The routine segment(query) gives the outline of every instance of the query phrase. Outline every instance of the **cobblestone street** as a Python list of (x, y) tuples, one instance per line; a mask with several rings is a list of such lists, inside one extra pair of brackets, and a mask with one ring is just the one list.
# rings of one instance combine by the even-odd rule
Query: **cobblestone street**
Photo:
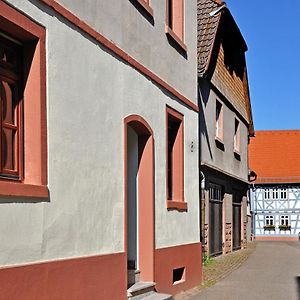
[(190, 300), (203, 299), (211, 300), (226, 299), (238, 300), (243, 299), (270, 299), (275, 300), (279, 299), (292, 300), (300, 300), (300, 242), (258, 242), (249, 245), (247, 249), (222, 257), (218, 258), (210, 265), (204, 268), (204, 281), (203, 285), (179, 295), (174, 299), (179, 300), (192, 299)]

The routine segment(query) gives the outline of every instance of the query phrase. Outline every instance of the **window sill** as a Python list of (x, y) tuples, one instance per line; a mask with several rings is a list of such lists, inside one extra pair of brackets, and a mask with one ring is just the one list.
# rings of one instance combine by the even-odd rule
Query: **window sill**
[(168, 200), (167, 201), (167, 209), (169, 210), (173, 209), (181, 211), (187, 211), (188, 209), (188, 207), (187, 202), (182, 201)]
[(241, 155), (239, 151), (238, 150), (234, 150), (234, 156), (237, 160), (241, 160)]
[(25, 184), (20, 182), (16, 182), (0, 181), (0, 196), (11, 197), (23, 197), (44, 198), (48, 198), (49, 194), (48, 187), (43, 185), (39, 185)]
[(185, 52), (187, 52), (187, 47), (184, 43), (175, 33), (167, 24), (165, 27), (165, 32), (167, 35), (168, 36), (174, 40), (172, 41), (175, 41), (178, 46)]
[(172, 284), (174, 285), (172, 286), (180, 284), (185, 283), (185, 281), (183, 278), (182, 280), (176, 281)]
[(152, 18), (153, 16), (153, 10), (151, 6), (143, 0), (136, 0), (136, 1)]
[(215, 141), (223, 145), (224, 145), (224, 143), (223, 139), (217, 136), (215, 136)]
[(219, 138), (220, 137), (215, 136), (215, 141), (217, 148), (218, 148), (224, 152), (225, 151), (225, 147), (223, 139)]

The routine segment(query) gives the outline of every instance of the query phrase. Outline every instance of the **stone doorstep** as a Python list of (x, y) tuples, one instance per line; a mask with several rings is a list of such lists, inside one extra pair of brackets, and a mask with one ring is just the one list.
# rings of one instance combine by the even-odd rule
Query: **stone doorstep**
[(174, 298), (170, 295), (164, 294), (162, 294), (155, 292), (155, 283), (153, 282), (138, 282), (133, 285), (127, 290), (127, 295), (128, 299), (133, 300), (137, 300), (141, 299), (146, 300), (170, 300)]
[(127, 294), (128, 298), (133, 298), (131, 297), (137, 296), (143, 294), (149, 294), (149, 292), (154, 292), (155, 283), (153, 282), (137, 282), (127, 289)]

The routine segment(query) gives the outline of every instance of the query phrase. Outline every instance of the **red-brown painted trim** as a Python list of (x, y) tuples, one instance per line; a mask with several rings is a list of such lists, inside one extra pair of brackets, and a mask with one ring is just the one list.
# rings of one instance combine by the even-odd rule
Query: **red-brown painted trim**
[(39, 41), (40, 45), (40, 121), (41, 127), (40, 131), (41, 147), (41, 185), (48, 185), (48, 166), (47, 159), (48, 155), (47, 134), (47, 114), (46, 91), (46, 35), (44, 31), (44, 35), (41, 36)]
[[(139, 238), (139, 256), (141, 276), (141, 280), (146, 281), (154, 281), (154, 267), (155, 232), (154, 215), (155, 206), (154, 201), (154, 144), (153, 131), (147, 121), (142, 117), (138, 115), (130, 115), (124, 118), (124, 168), (123, 172), (124, 180), (124, 247), (127, 260), (128, 238), (127, 234), (128, 224), (127, 215), (128, 209), (128, 204), (127, 193), (128, 189), (127, 182), (127, 159), (128, 155), (127, 150), (127, 129), (129, 125), (134, 129), (139, 136), (139, 139), (144, 138), (144, 145), (143, 154), (139, 160), (138, 183), (139, 181), (138, 192), (138, 199), (146, 198), (147, 201), (138, 205), (139, 209), (138, 213), (139, 215)], [(126, 274), (126, 283), (127, 281), (127, 272)]]
[[(24, 169), (22, 183), (10, 182), (6, 180), (1, 181), (2, 190), (0, 194), (4, 195), (5, 191), (11, 196), (34, 197), (48, 197), (48, 191), (46, 186), (48, 182), (47, 177), (47, 122), (46, 99), (46, 51), (45, 46), (46, 32), (45, 28), (35, 22), (6, 3), (2, 0), (0, 0), (0, 27), (4, 32), (23, 43), (24, 59), (32, 55), (32, 60), (24, 60), (24, 68), (27, 74), (24, 90), (24, 145)], [(30, 54), (26, 55), (29, 50)], [(15, 191), (11, 190), (15, 187)]]
[(1, 181), (0, 182), (0, 196), (5, 196), (24, 197), (45, 198), (47, 198), (49, 195), (48, 187), (43, 185), (37, 185), (27, 184), (19, 182)]
[[(147, 134), (147, 132), (148, 130), (148, 134), (152, 135), (153, 137), (153, 130), (145, 119), (139, 115), (133, 114), (134, 115), (130, 115), (124, 118), (124, 124), (128, 124), (132, 122), (131, 126), (133, 126), (136, 131), (140, 134)], [(147, 130), (144, 130), (143, 127), (134, 125), (139, 123), (141, 123)]]
[[(166, 106), (166, 145), (168, 144), (168, 116), (170, 115), (177, 119), (181, 122), (180, 126), (178, 130), (177, 143), (181, 143), (180, 152), (181, 150), (180, 159), (176, 163), (177, 168), (181, 171), (176, 174), (179, 178), (180, 185), (179, 190), (180, 188), (180, 196), (174, 199), (168, 199), (169, 192), (168, 191), (168, 158), (169, 160), (168, 153), (168, 147), (166, 146), (166, 189), (167, 207), (168, 209), (172, 209), (187, 210), (187, 204), (184, 199), (184, 116), (179, 112), (168, 106)], [(173, 205), (170, 201), (174, 201)], [(178, 186), (175, 187), (178, 188)]]
[[(38, 38), (43, 38), (45, 35), (45, 28), (38, 24), (33, 21), (29, 18), (12, 7), (4, 1), (0, 0), (0, 17), (6, 19), (17, 26), (13, 27), (7, 23), (2, 20), (0, 21), (1, 29), (8, 33), (13, 34), (15, 38), (19, 39), (22, 41), (26, 41), (32, 39), (32, 35)], [(21, 31), (25, 31), (29, 34), (25, 34)]]
[(297, 241), (299, 240), (298, 236), (255, 236), (255, 240), (260, 241)]
[(153, 17), (153, 8), (149, 5), (149, 1), (148, 0), (144, 1), (146, 0), (136, 0), (136, 2), (140, 4), (147, 12), (147, 13)]
[(171, 200), (167, 200), (167, 209), (176, 209), (182, 211), (186, 211), (188, 210), (188, 206), (187, 202)]
[(165, 33), (174, 40), (183, 51), (187, 52), (187, 47), (186, 45), (176, 34), (167, 24), (165, 27)]
[[(201, 284), (202, 278), (202, 247), (200, 241), (199, 243), (195, 243), (176, 246), (158, 249), (155, 250), (155, 274), (156, 290), (163, 293), (176, 294), (181, 291), (186, 290)], [(183, 266), (185, 269), (184, 280), (177, 282), (173, 284), (173, 270), (177, 268), (182, 268)]]
[(127, 299), (126, 291), (127, 289), (127, 282), (125, 281), (126, 269), (126, 257), (124, 253), (113, 253), (115, 254), (102, 255), (87, 257), (82, 257), (31, 264), (20, 266), (8, 267), (0, 269), (0, 298), (14, 300), (29, 300), (74, 299)]
[(71, 12), (54, 0), (38, 0), (51, 8), (71, 23), (78, 28), (83, 31), (105, 47), (114, 53), (138, 71), (148, 77), (168, 91), (176, 97), (183, 103), (198, 113), (199, 107), (194, 103), (166, 82), (153, 72), (137, 61), (123, 50), (116, 45), (94, 29), (89, 25), (80, 19)]

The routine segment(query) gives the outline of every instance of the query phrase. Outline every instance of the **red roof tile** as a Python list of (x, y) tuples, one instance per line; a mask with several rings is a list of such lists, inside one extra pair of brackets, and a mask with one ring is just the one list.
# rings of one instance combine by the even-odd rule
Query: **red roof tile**
[(249, 148), (249, 167), (257, 173), (257, 178), (256, 183), (300, 183), (300, 130), (277, 130), (273, 131), (256, 131), (256, 137), (251, 138)]

